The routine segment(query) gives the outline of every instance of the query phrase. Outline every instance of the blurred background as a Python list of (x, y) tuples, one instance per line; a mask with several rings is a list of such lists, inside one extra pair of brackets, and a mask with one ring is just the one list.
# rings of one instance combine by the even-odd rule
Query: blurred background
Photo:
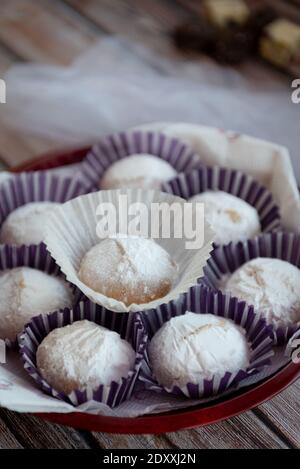
[(78, 146), (93, 142), (106, 133), (153, 121), (192, 122), (229, 129), (274, 141), (289, 147), (300, 180), (299, 138), (300, 132), (300, 105), (292, 101), (293, 80), (300, 77), (300, 0), (120, 0), (0, 0), (0, 78), (5, 79), (7, 87), (7, 103), (0, 105), (0, 155), (3, 165), (11, 166), (43, 153), (67, 146)]

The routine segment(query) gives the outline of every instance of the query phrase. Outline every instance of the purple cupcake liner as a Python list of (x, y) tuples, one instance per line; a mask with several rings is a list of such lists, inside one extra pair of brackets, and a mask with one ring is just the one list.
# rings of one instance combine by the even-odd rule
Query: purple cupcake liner
[(203, 166), (186, 174), (182, 174), (168, 182), (162, 184), (162, 190), (169, 193), (188, 199), (193, 196), (204, 192), (208, 190), (223, 191), (240, 198), (249, 204), (257, 210), (259, 216), (262, 232), (279, 231), (281, 226), (279, 208), (276, 204), (270, 191), (252, 177), (239, 171), (216, 166), (208, 167)]
[(57, 176), (44, 171), (37, 171), (35, 172), (26, 172), (14, 175), (14, 177), (3, 183), (0, 188), (0, 227), (11, 212), (22, 206), (32, 202), (42, 202), (47, 201), (52, 202), (63, 203), (87, 192), (81, 183), (73, 178)]
[(183, 315), (188, 311), (200, 314), (212, 314), (229, 319), (246, 330), (246, 337), (250, 346), (250, 365), (247, 369), (239, 370), (235, 373), (225, 372), (223, 376), (215, 376), (210, 380), (205, 379), (199, 383), (188, 383), (183, 387), (174, 386), (170, 389), (160, 386), (152, 374), (148, 354), (146, 353), (140, 380), (144, 382), (147, 388), (159, 392), (165, 391), (180, 396), (184, 396), (193, 399), (206, 398), (223, 393), (229, 389), (237, 386), (241, 381), (258, 372), (270, 364), (273, 353), (272, 344), (273, 327), (267, 325), (265, 320), (255, 313), (253, 308), (234, 298), (228, 298), (220, 292), (214, 292), (202, 285), (198, 285), (191, 288), (188, 293), (181, 295), (179, 300), (171, 302), (156, 309), (145, 311), (139, 314), (150, 340), (163, 324), (173, 317)]
[[(252, 259), (259, 257), (277, 258), (289, 262), (300, 269), (300, 234), (281, 232), (275, 232), (261, 235), (253, 239), (243, 242), (231, 243), (224, 246), (220, 246), (213, 250), (207, 264), (204, 268), (204, 277), (198, 281), (214, 291), (220, 291), (220, 286), (225, 275), (232, 273), (244, 264)], [(274, 343), (277, 345), (282, 345), (286, 343), (300, 326), (300, 322), (296, 324), (287, 326), (283, 324), (277, 325), (274, 324)], [(227, 293), (225, 297), (231, 297)]]
[[(74, 296), (74, 305), (85, 299), (81, 291), (73, 285), (67, 282), (65, 276), (61, 271), (59, 267), (51, 256), (44, 244), (40, 244), (39, 246), (20, 246), (22, 247), (4, 245), (0, 246), (0, 273), (5, 270), (24, 266), (34, 268), (42, 271), (50, 275), (62, 277), (68, 284)], [(5, 338), (5, 342), (8, 347), (17, 347), (17, 338), (14, 342)], [(50, 314), (53, 311), (49, 311)], [(36, 312), (38, 315), (39, 311)]]
[[(135, 385), (139, 375), (144, 355), (147, 342), (147, 336), (144, 328), (138, 316), (134, 313), (130, 314), (126, 313), (115, 313), (88, 301), (79, 303), (73, 310), (67, 309), (47, 315), (41, 315), (34, 318), (26, 325), (24, 331), (19, 337), (19, 345), (21, 357), (23, 361), (25, 369), (43, 391), (47, 394), (76, 406), (80, 405), (91, 400), (103, 403), (111, 407), (115, 407), (131, 397)], [(38, 346), (51, 331), (59, 327), (63, 327), (79, 320), (89, 320), (103, 326), (120, 334), (122, 338), (129, 341), (135, 350), (136, 354), (134, 369), (130, 371), (126, 378), (121, 378), (119, 382), (113, 381), (109, 386), (101, 385), (97, 389), (87, 388), (81, 390), (77, 390), (67, 395), (57, 391), (51, 386), (47, 382), (42, 376), (39, 371), (36, 364), (36, 354)]]
[(134, 154), (147, 153), (163, 159), (173, 166), (178, 173), (190, 171), (195, 168), (202, 166), (200, 158), (192, 149), (182, 142), (176, 139), (157, 132), (133, 131), (128, 131), (115, 134), (105, 137), (91, 149), (82, 163), (78, 175), (78, 179), (82, 182), (84, 186), (93, 189), (99, 189), (99, 182), (106, 171), (112, 164), (121, 159)]

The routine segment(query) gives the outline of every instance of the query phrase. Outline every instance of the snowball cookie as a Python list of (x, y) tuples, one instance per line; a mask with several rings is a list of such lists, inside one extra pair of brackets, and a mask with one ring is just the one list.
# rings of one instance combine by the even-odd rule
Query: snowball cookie
[(189, 383), (197, 384), (205, 379), (211, 379), (213, 375), (223, 376), (228, 371), (233, 373), (246, 368), (249, 364), (249, 348), (244, 330), (236, 325), (232, 321), (209, 314), (196, 314), (188, 311), (185, 315), (174, 317), (164, 324), (153, 337), (149, 346), (149, 359), (154, 376), (161, 385), (169, 389), (175, 385), (181, 387)]
[(255, 208), (241, 199), (237, 197), (222, 191), (207, 191), (191, 198), (190, 201), (197, 202), (201, 202), (205, 204), (204, 211), (206, 219), (216, 233), (215, 244), (227, 244), (232, 241), (243, 241), (256, 235), (261, 231), (259, 216)]
[(14, 340), (18, 333), (22, 332), (25, 325), (34, 316), (43, 313), (49, 313), (63, 308), (72, 306), (73, 295), (69, 286), (63, 279), (49, 275), (41, 271), (27, 267), (18, 267), (10, 270), (6, 270), (0, 273), (0, 338)]
[(111, 165), (105, 173), (100, 182), (99, 187), (102, 189), (133, 188), (158, 189), (163, 181), (167, 181), (177, 176), (176, 170), (166, 161), (158, 157), (148, 154), (136, 154), (122, 159)]
[(269, 324), (279, 325), (280, 322), (289, 325), (300, 321), (300, 270), (296, 267), (288, 262), (279, 259), (265, 258), (256, 258), (244, 264), (232, 274), (225, 284), (224, 290), (234, 296), (242, 300), (246, 301), (249, 305), (253, 305), (255, 309), (263, 314)]
[(119, 381), (122, 377), (126, 378), (130, 370), (134, 369), (135, 357), (135, 352), (129, 343), (121, 338), (119, 334), (87, 320), (82, 320), (50, 332), (38, 347), (36, 358), (37, 366), (45, 380), (56, 390), (68, 394), (75, 390), (82, 390), (88, 386), (95, 389), (102, 385), (110, 385), (112, 381)]
[(2, 225), (0, 233), (0, 243), (5, 244), (27, 245), (34, 244), (38, 244), (42, 242), (44, 238), (45, 223), (46, 223), (49, 211), (60, 205), (59, 203), (49, 202), (32, 202), (18, 208), (11, 213), (6, 219)]
[(106, 296), (122, 302), (126, 305), (147, 303), (151, 301), (165, 296), (170, 290), (178, 268), (167, 252), (151, 239), (134, 236), (121, 237), (117, 236), (105, 239), (90, 249), (82, 259), (78, 275), (81, 281), (93, 290)]

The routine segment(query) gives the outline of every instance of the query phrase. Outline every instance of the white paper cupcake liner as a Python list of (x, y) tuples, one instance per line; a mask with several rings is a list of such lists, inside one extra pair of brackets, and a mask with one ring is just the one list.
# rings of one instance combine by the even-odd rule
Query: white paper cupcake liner
[(300, 363), (300, 326), (290, 339), (286, 347), (285, 354), (286, 355), (284, 356), (291, 357), (293, 363), (298, 364)]
[(249, 175), (244, 174), (240, 171), (219, 167), (218, 166), (208, 167), (203, 166), (202, 168), (196, 169), (187, 174), (182, 174), (168, 182), (162, 184), (162, 190), (186, 199), (188, 199), (196, 195), (209, 190), (217, 191), (223, 191), (240, 198), (255, 208), (259, 216), (262, 233), (263, 232), (279, 231), (281, 226), (279, 208), (276, 204), (270, 191)]
[[(23, 246), (19, 247), (15, 246), (0, 246), (0, 272), (22, 266), (34, 268), (44, 272), (50, 275), (59, 276), (65, 279), (65, 277), (61, 272), (59, 268), (47, 250), (45, 245), (42, 244), (38, 246)], [(74, 285), (70, 284), (70, 288), (73, 292), (74, 298), (74, 305), (84, 298), (81, 292)], [(15, 347), (17, 344), (17, 337), (14, 342), (5, 338), (6, 345), (9, 347)], [(35, 312), (39, 315), (39, 310)], [(50, 314), (52, 311), (49, 311)]]
[[(219, 290), (224, 276), (232, 273), (244, 264), (250, 260), (259, 257), (264, 257), (275, 258), (287, 261), (299, 268), (300, 268), (300, 234), (279, 232), (265, 234), (244, 242), (232, 243), (225, 246), (220, 246), (214, 249), (204, 269), (205, 276), (199, 282), (214, 290)], [(282, 345), (287, 342), (290, 338), (300, 326), (300, 322), (296, 324), (292, 324), (288, 326), (282, 322), (274, 322), (274, 342), (278, 345)], [(226, 294), (227, 298), (231, 295)]]
[(81, 183), (73, 178), (64, 177), (59, 177), (44, 171), (39, 171), (35, 172), (26, 172), (15, 175), (7, 181), (0, 185), (0, 230), (3, 223), (10, 213), (22, 206), (32, 202), (39, 202), (48, 201), (52, 202), (63, 203), (85, 193), (86, 190)]
[[(147, 191), (140, 189), (122, 189), (118, 190), (94, 192), (75, 199), (52, 211), (49, 215), (49, 220), (45, 242), (49, 251), (69, 281), (75, 285), (92, 301), (113, 311), (120, 312), (135, 312), (155, 307), (161, 304), (171, 301), (197, 283), (197, 279), (203, 275), (203, 268), (208, 258), (212, 248), (213, 233), (205, 221), (204, 226), (204, 246), (199, 249), (186, 249), (187, 238), (184, 233), (182, 238), (175, 238), (174, 229), (183, 220), (175, 214), (175, 220), (170, 229), (170, 239), (160, 238), (156, 240), (170, 255), (173, 260), (178, 264), (178, 270), (177, 277), (171, 290), (166, 296), (146, 304), (134, 304), (127, 306), (122, 302), (96, 292), (80, 281), (78, 274), (80, 263), (83, 257), (90, 248), (101, 241), (96, 235), (96, 210), (98, 205), (109, 202), (116, 208), (117, 220), (119, 211), (123, 212), (119, 205), (120, 195), (127, 196), (128, 205), (138, 202), (144, 204), (148, 208), (154, 203), (165, 203), (169, 205), (177, 202), (181, 208), (186, 204), (184, 200), (172, 195), (151, 190)], [(192, 211), (185, 219), (186, 224), (191, 224), (194, 217), (196, 208), (192, 207)], [(160, 229), (163, 222), (160, 216)], [(149, 219), (149, 227), (152, 221)]]
[(240, 302), (233, 298), (229, 298), (218, 292), (214, 292), (202, 285), (198, 285), (191, 288), (188, 293), (182, 295), (178, 301), (174, 301), (160, 307), (140, 313), (141, 320), (144, 325), (150, 341), (154, 335), (162, 326), (166, 322), (173, 317), (183, 315), (188, 311), (200, 314), (211, 314), (230, 319), (237, 325), (245, 329), (250, 349), (250, 364), (248, 368), (239, 370), (235, 373), (227, 371), (221, 376), (213, 376), (211, 380), (205, 379), (198, 383), (188, 383), (181, 387), (175, 385), (171, 388), (165, 388), (158, 383), (152, 373), (147, 352), (140, 377), (148, 389), (159, 392), (164, 391), (177, 395), (195, 399), (217, 395), (237, 386), (244, 379), (260, 371), (271, 363), (271, 358), (274, 354), (272, 349), (273, 339), (272, 341), (273, 327), (267, 325), (265, 320), (255, 313), (253, 307), (247, 306), (245, 302)]
[[(68, 309), (48, 315), (41, 315), (34, 318), (26, 326), (19, 338), (20, 353), (26, 370), (42, 390), (49, 395), (77, 406), (91, 400), (104, 403), (111, 407), (115, 407), (125, 400), (130, 398), (139, 375), (141, 366), (145, 351), (147, 340), (147, 336), (141, 322), (134, 313), (130, 314), (116, 314), (88, 301), (79, 303), (73, 310)], [(36, 365), (36, 354), (38, 347), (45, 337), (54, 329), (71, 324), (76, 321), (85, 319), (94, 322), (120, 334), (122, 338), (130, 342), (136, 353), (134, 368), (129, 372), (127, 377), (121, 378), (118, 382), (114, 381), (109, 385), (102, 385), (95, 389), (89, 388), (74, 391), (68, 395), (57, 391), (43, 378)]]
[(113, 163), (125, 157), (135, 154), (147, 153), (161, 158), (170, 164), (178, 173), (190, 171), (195, 168), (202, 166), (199, 155), (193, 152), (193, 150), (181, 141), (161, 133), (134, 130), (115, 134), (106, 137), (96, 144), (87, 155), (80, 167), (77, 177), (86, 187), (93, 189), (99, 189), (99, 183), (105, 172)]

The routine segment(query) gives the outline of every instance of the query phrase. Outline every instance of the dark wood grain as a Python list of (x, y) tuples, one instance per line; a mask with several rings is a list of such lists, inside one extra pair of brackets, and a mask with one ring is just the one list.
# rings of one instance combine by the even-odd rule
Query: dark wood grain
[[(65, 2), (87, 18), (101, 29), (113, 34), (117, 34), (132, 40), (139, 44), (143, 44), (161, 57), (175, 57), (179, 60), (181, 56), (175, 48), (169, 38), (169, 33), (174, 26), (185, 19), (190, 17), (190, 12), (180, 7), (174, 2), (154, 0), (145, 0), (138, 2), (131, 0), (126, 1), (122, 0), (113, 1), (107, 0), (89, 0), (87, 3), (80, 0), (65, 0)], [(152, 55), (151, 57), (152, 65), (160, 69), (163, 72), (167, 71), (159, 59), (159, 65), (156, 64)], [(143, 56), (143, 60), (147, 59)]]
[(0, 43), (0, 77), (2, 77), (4, 73), (9, 67), (11, 65), (16, 62), (21, 60), (19, 56), (15, 54), (10, 50), (5, 47), (5, 45)]
[(41, 62), (47, 62), (61, 64), (68, 64), (76, 57), (88, 47), (95, 38), (95, 33), (86, 27), (84, 22), (82, 22), (70, 15), (66, 14), (64, 9), (56, 2), (44, 0), (37, 1), (33, 0), (1, 0), (0, 11), (0, 39), (13, 51), (27, 60)]
[[(69, 449), (74, 448), (88, 449), (90, 447), (80, 433), (75, 430), (54, 424), (49, 423), (33, 416), (24, 414), (20, 414), (3, 409), (0, 409), (0, 418), (13, 434), (18, 442), (18, 445), (21, 445), (26, 448), (40, 449), (45, 448), (65, 448)], [(3, 433), (0, 426), (0, 440)], [(10, 446), (14, 447), (14, 443)]]
[(279, 435), (279, 433), (296, 448), (300, 449), (300, 379), (295, 384), (271, 400), (259, 407), (255, 412), (257, 416), (264, 420), (265, 423), (273, 428)]
[(8, 428), (4, 421), (3, 421), (0, 416), (0, 449), (9, 449), (13, 448), (17, 449), (21, 449), (23, 448), (21, 444), (17, 439), (13, 432)]
[(141, 435), (143, 436), (135, 435), (113, 434), (97, 433), (93, 432), (93, 436), (98, 445), (102, 448), (111, 449), (169, 449), (173, 447), (173, 446), (167, 439), (164, 435)]
[(175, 447), (191, 449), (198, 448), (221, 449), (259, 449), (266, 448), (270, 449), (281, 448), (288, 448), (289, 446), (252, 412), (248, 412), (241, 415), (220, 423), (206, 427), (172, 434), (167, 434), (168, 439)]

